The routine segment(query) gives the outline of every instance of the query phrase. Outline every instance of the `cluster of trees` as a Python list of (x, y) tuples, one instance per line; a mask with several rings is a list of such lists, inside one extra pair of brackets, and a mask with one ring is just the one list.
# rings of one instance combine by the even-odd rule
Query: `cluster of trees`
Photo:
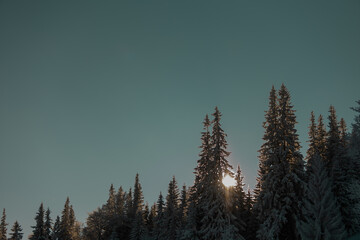
[[(160, 240), (231, 240), (306, 239), (318, 240), (335, 239), (344, 239), (360, 232), (360, 176), (357, 172), (360, 168), (360, 105), (352, 109), (357, 113), (350, 135), (343, 119), (338, 121), (334, 107), (330, 106), (328, 121), (328, 128), (326, 128), (321, 115), (315, 121), (315, 114), (311, 113), (309, 132), (309, 146), (305, 159), (301, 154), (297, 132), (295, 128), (296, 120), (295, 111), (292, 106), (289, 92), (283, 84), (278, 91), (273, 87), (270, 92), (269, 107), (265, 115), (263, 144), (259, 152), (259, 167), (256, 187), (253, 192), (245, 192), (242, 173), (240, 167), (235, 172), (227, 160), (228, 155), (226, 136), (221, 126), (221, 114), (217, 107), (210, 120), (207, 114), (203, 123), (204, 127), (201, 137), (201, 149), (195, 170), (195, 181), (191, 187), (182, 186), (180, 191), (174, 176), (170, 181), (165, 198), (160, 192), (157, 202), (150, 206), (145, 203), (138, 174), (136, 175), (134, 187), (125, 192), (121, 185), (117, 192), (111, 184), (107, 202), (89, 215), (84, 228), (76, 221), (74, 212), (67, 199), (61, 218), (57, 217), (53, 226), (50, 216), (50, 210), (44, 211), (42, 203), (35, 218), (36, 223), (29, 240), (108, 240), (124, 239), (141, 240), (149, 239)], [(22, 236), (20, 226), (16, 221), (12, 229), (11, 240), (20, 240)], [(5, 209), (0, 227), (0, 240), (6, 240)], [(235, 179), (235, 186), (225, 187), (222, 181), (226, 174)]]
[[(23, 235), (21, 226), (20, 225), (16, 220), (11, 229), (10, 237), (9, 240), (21, 240)], [(6, 234), (7, 232), (7, 226), (8, 224), (6, 222), (6, 212), (4, 208), (3, 211), (0, 226), (0, 240), (6, 240), (8, 239)]]

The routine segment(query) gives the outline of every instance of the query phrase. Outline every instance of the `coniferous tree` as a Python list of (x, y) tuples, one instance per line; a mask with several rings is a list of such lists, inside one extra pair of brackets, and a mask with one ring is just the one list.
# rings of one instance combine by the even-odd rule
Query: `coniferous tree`
[[(333, 193), (334, 193), (340, 208), (342, 220), (349, 235), (354, 233), (353, 225), (354, 217), (354, 207), (351, 200), (350, 184), (351, 180), (351, 173), (352, 169), (351, 164), (351, 159), (347, 155), (347, 147), (345, 136), (342, 141), (340, 127), (337, 118), (335, 108), (332, 106), (330, 106), (329, 123), (329, 129), (327, 143), (327, 159), (328, 167), (333, 183)], [(343, 124), (344, 131), (346, 131), (344, 122)]]
[(144, 208), (143, 212), (143, 216), (142, 218), (143, 218), (145, 233), (145, 235), (149, 235), (149, 219), (150, 211), (149, 207), (148, 202), (146, 202)]
[(201, 220), (204, 216), (204, 212), (205, 200), (204, 196), (207, 189), (206, 182), (206, 177), (211, 167), (211, 158), (212, 152), (211, 139), (211, 135), (209, 129), (211, 122), (206, 114), (203, 124), (203, 130), (204, 130), (201, 134), (201, 140), (202, 144), (199, 148), (201, 147), (200, 158), (197, 162), (197, 166), (195, 169), (195, 181), (190, 194), (190, 201), (194, 203), (191, 210), (192, 212), (187, 221), (196, 224), (194, 225), (187, 224), (187, 230), (188, 234), (196, 238), (200, 235), (199, 231), (201, 226)]
[(105, 238), (109, 238), (112, 234), (113, 231), (115, 231), (116, 223), (116, 197), (115, 190), (113, 186), (113, 184), (112, 183), (109, 190), (109, 194), (108, 199), (104, 207), (105, 216), (104, 216), (106, 223), (105, 233), (104, 234)]
[(198, 223), (197, 220), (198, 215), (196, 211), (197, 211), (198, 208), (194, 205), (196, 205), (195, 201), (191, 201), (190, 199), (189, 204), (186, 219), (186, 224), (184, 228), (181, 233), (180, 239), (183, 240), (198, 240), (200, 239), (198, 235), (197, 227)]
[(327, 156), (327, 134), (325, 126), (323, 122), (323, 118), (322, 115), (319, 115), (317, 129), (317, 144), (316, 144), (318, 152), (322, 160), (322, 161), (327, 162), (326, 160)]
[(117, 227), (118, 227), (122, 225), (124, 220), (125, 206), (125, 193), (122, 188), (121, 185), (115, 197), (116, 203), (115, 210), (116, 208), (116, 223)]
[[(355, 166), (358, 170), (360, 167), (360, 99), (356, 102), (359, 106), (350, 108), (357, 114), (354, 118), (354, 122), (352, 125), (352, 130), (350, 140), (350, 144), (349, 148), (350, 152), (350, 155), (352, 158)], [(360, 176), (358, 174), (356, 179), (360, 180)]]
[(72, 236), (73, 218), (71, 215), (71, 210), (69, 197), (67, 197), (62, 213), (60, 225), (60, 239), (72, 240)]
[(255, 240), (256, 238), (256, 233), (258, 226), (255, 214), (254, 215), (253, 209), (254, 201), (250, 191), (250, 189), (248, 189), (245, 199), (244, 207), (245, 211), (243, 218), (244, 222), (246, 223), (246, 227), (244, 235), (243, 235), (246, 240)]
[(312, 110), (311, 114), (309, 130), (308, 136), (309, 134), (309, 147), (307, 151), (307, 155), (306, 158), (307, 162), (307, 166), (310, 166), (312, 157), (314, 154), (317, 148), (318, 143), (317, 134), (317, 126), (316, 126), (314, 113)]
[(20, 225), (16, 220), (11, 230), (10, 236), (9, 240), (21, 240), (23, 236), (22, 229)]
[(45, 240), (46, 238), (45, 228), (44, 217), (45, 212), (44, 211), (43, 203), (41, 203), (35, 218), (36, 224), (35, 226), (32, 226), (33, 230), (33, 233), (30, 239), (31, 240)]
[(144, 203), (142, 189), (141, 185), (139, 181), (139, 176), (140, 175), (136, 174), (135, 181), (134, 190), (133, 203), (132, 207), (133, 207), (131, 216), (132, 215), (133, 216), (132, 223), (130, 238), (130, 239), (135, 240), (140, 240), (144, 235), (144, 228), (143, 209)]
[(7, 240), (7, 227), (5, 227), (9, 224), (6, 223), (6, 212), (4, 207), (2, 214), (2, 216), (0, 226), (0, 240)]
[(338, 240), (345, 239), (346, 235), (347, 235), (343, 224), (340, 211), (336, 201), (336, 199), (332, 192), (331, 182), (325, 165), (317, 151), (310, 157), (312, 163), (309, 167), (309, 178), (307, 194), (306, 193), (307, 199), (305, 202), (303, 210), (304, 220), (299, 223), (298, 227), (303, 240)]
[(57, 216), (53, 227), (52, 232), (51, 239), (54, 240), (58, 240), (60, 239), (61, 229), (60, 225), (61, 223), (60, 218), (61, 217)]
[(360, 174), (358, 174), (358, 169), (360, 169), (360, 100), (356, 102), (359, 106), (352, 108), (357, 114), (354, 119), (354, 123), (352, 125), (352, 130), (348, 147), (350, 166), (348, 167), (352, 170), (348, 173), (350, 176), (349, 183), (348, 188), (349, 186), (350, 198), (350, 202), (352, 207), (351, 212), (353, 220), (352, 221), (352, 225), (349, 234), (352, 235), (356, 233), (360, 233)]
[[(104, 211), (102, 208), (98, 208), (98, 209), (89, 214), (89, 215), (86, 222), (87, 224), (86, 228), (84, 230), (84, 234), (86, 239), (93, 240), (105, 240), (104, 232), (105, 234), (106, 223), (104, 219)], [(61, 228), (61, 224), (60, 222), (60, 226)], [(62, 238), (59, 239), (62, 240)]]
[(161, 235), (163, 235), (164, 227), (164, 207), (165, 205), (161, 191), (160, 193), (157, 202), (157, 212), (155, 220), (154, 229), (154, 234), (153, 234), (156, 240), (161, 239)]
[(257, 183), (254, 191), (256, 200), (258, 198), (259, 194), (262, 189), (262, 184), (264, 176), (268, 171), (267, 163), (271, 157), (275, 154), (275, 151), (279, 145), (277, 134), (278, 122), (278, 105), (277, 100), (278, 100), (276, 91), (273, 85), (270, 92), (269, 101), (269, 106), (268, 110), (265, 115), (265, 122), (263, 122), (263, 126), (265, 130), (265, 133), (263, 137), (264, 142), (261, 147), (260, 151), (259, 162), (259, 168), (258, 172)]
[(236, 184), (233, 189), (233, 194), (232, 199), (233, 201), (232, 206), (233, 210), (233, 214), (236, 218), (235, 220), (235, 224), (238, 229), (240, 233), (240, 234), (244, 236), (246, 229), (246, 222), (244, 221), (245, 213), (245, 197), (246, 199), (245, 193), (243, 189), (244, 186), (242, 173), (240, 167), (241, 166), (238, 166), (237, 171), (235, 177)]
[(264, 143), (262, 145), (259, 151), (259, 167), (257, 181), (254, 192), (255, 202), (253, 208), (254, 224), (256, 225), (256, 229), (259, 229), (261, 223), (265, 222), (266, 218), (269, 214), (268, 215), (267, 211), (269, 207), (264, 199), (266, 196), (265, 192), (269, 190), (262, 185), (270, 186), (267, 182), (265, 185), (265, 180), (269, 181), (267, 174), (269, 172), (269, 168), (274, 166), (275, 162), (278, 162), (276, 155), (280, 144), (278, 134), (278, 114), (279, 116), (278, 107), (278, 97), (274, 86), (272, 86), (269, 97), (269, 101), (268, 108), (265, 115), (265, 120), (263, 123), (263, 127), (265, 131), (263, 138)]
[(45, 239), (48, 240), (52, 240), (52, 221), (50, 215), (50, 209), (48, 208), (45, 214), (45, 226), (44, 224), (45, 230)]
[(165, 226), (164, 232), (160, 235), (160, 239), (174, 239), (174, 240), (178, 238), (178, 233), (180, 222), (178, 211), (179, 211), (179, 192), (175, 178), (176, 177), (173, 177), (169, 184), (168, 189), (168, 193), (166, 199), (166, 203), (164, 211), (163, 226)]
[(119, 236), (121, 238), (128, 238), (131, 230), (131, 226), (134, 218), (133, 211), (133, 204), (132, 189), (130, 188), (128, 192), (125, 195), (125, 202), (124, 206), (125, 210), (124, 225), (123, 230)]
[(226, 174), (233, 177), (232, 168), (226, 158), (231, 154), (226, 151), (227, 146), (226, 135), (221, 127), (220, 121), (221, 119), (221, 113), (216, 106), (213, 121), (213, 126), (211, 140), (211, 156), (210, 161), (207, 162), (205, 167), (208, 171), (202, 180), (204, 186), (207, 186), (202, 194), (202, 211), (204, 215), (201, 220), (200, 233), (202, 239), (207, 239), (211, 240), (220, 239), (238, 239), (242, 238), (238, 233), (237, 228), (233, 225), (231, 221), (233, 217), (227, 203), (225, 195), (225, 188), (222, 183), (222, 179)]
[(329, 128), (327, 142), (327, 156), (326, 160), (327, 166), (330, 176), (334, 177), (334, 171), (338, 166), (340, 161), (339, 156), (341, 149), (340, 133), (335, 109), (333, 106), (330, 106), (328, 121), (329, 119)]
[[(293, 108), (290, 101), (290, 94), (283, 84), (278, 93), (279, 97), (277, 111), (277, 115), (271, 116), (275, 118), (264, 124), (266, 130), (264, 139), (267, 143), (263, 145), (261, 151), (260, 162), (265, 170), (261, 180), (261, 189), (257, 201), (257, 207), (261, 224), (257, 234), (258, 239), (299, 239), (299, 234), (296, 228), (297, 222), (301, 217), (302, 198), (305, 190), (305, 181), (304, 163), (301, 155), (299, 151), (300, 147), (295, 127), (296, 119)], [(274, 106), (270, 99), (270, 108), (266, 115), (267, 119)], [(273, 121), (276, 122), (275, 127), (270, 127)]]
[(186, 219), (188, 203), (188, 193), (186, 187), (186, 185), (183, 185), (181, 193), (179, 209), (179, 214), (180, 228), (181, 230), (184, 229), (186, 223)]
[(154, 236), (154, 232), (156, 216), (156, 211), (157, 211), (156, 207), (156, 203), (155, 203), (151, 206), (150, 211), (148, 217), (148, 223), (147, 223), (149, 235), (152, 237)]

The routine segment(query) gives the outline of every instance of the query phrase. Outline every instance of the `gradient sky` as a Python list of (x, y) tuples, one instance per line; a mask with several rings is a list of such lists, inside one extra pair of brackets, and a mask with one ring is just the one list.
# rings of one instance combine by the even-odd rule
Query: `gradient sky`
[(26, 235), (30, 233), (30, 226), (35, 224), (33, 218), (41, 202), (51, 209), (53, 219), (62, 209), (68, 195), (79, 221), (84, 222), (88, 213), (106, 201), (109, 187), (112, 182), (117, 189), (121, 185), (126, 189), (133, 186), (135, 174), (139, 173), (146, 201), (153, 203), (161, 190), (164, 194), (173, 174), (180, 184), (191, 185), (198, 156), (203, 117), (217, 106), (223, 114), (222, 125), (228, 136), (231, 165), (241, 164), (247, 185), (254, 187), (258, 163), (257, 152), (262, 142), (264, 113), (267, 108), (269, 91), (273, 84), (277, 89), (284, 82), (292, 94), (292, 103), (297, 111), (298, 129), (304, 153), (306, 149), (307, 130), (311, 110), (326, 116), (330, 104), (334, 104), (339, 117), (344, 117), (350, 126), (354, 115), (350, 109), (360, 97), (360, 2), (353, 1), (190, 1), (74, 1), (1, 1), (0, 6), (0, 208), (6, 208), (10, 226), (17, 219), (23, 227)]

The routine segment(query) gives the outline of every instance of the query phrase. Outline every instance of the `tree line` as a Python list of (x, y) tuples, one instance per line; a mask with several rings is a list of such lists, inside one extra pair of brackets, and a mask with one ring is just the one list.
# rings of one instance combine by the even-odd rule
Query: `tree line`
[[(216, 108), (210, 121), (208, 115), (204, 118), (199, 158), (194, 172), (195, 178), (193, 185), (189, 187), (183, 186), (179, 189), (175, 176), (171, 179), (165, 196), (160, 192), (157, 202), (151, 205), (144, 201), (139, 175), (136, 174), (134, 187), (125, 191), (121, 186), (117, 191), (111, 184), (107, 202), (89, 214), (84, 227), (76, 220), (74, 211), (67, 197), (61, 217), (57, 216), (54, 224), (50, 216), (50, 209), (45, 210), (42, 203), (37, 213), (30, 240), (112, 240), (121, 239), (144, 240), (231, 240), (306, 239), (318, 240), (337, 239), (345, 239), (360, 232), (360, 153), (360, 100), (357, 107), (352, 108), (356, 113), (350, 134), (343, 119), (338, 121), (334, 107), (330, 105), (327, 129), (322, 114), (316, 118), (312, 111), (310, 118), (308, 148), (305, 158), (302, 156), (296, 128), (296, 117), (288, 89), (283, 84), (278, 91), (273, 86), (270, 92), (268, 109), (265, 114), (263, 143), (259, 151), (259, 166), (256, 186), (253, 192), (244, 190), (243, 175), (239, 165), (235, 171), (227, 159), (231, 153), (227, 151), (227, 136), (221, 127), (221, 112)], [(11, 229), (10, 240), (22, 240), (21, 225), (16, 221)], [(6, 216), (4, 208), (0, 226), (0, 240), (7, 240)], [(226, 174), (235, 179), (235, 186), (225, 187), (222, 181)]]

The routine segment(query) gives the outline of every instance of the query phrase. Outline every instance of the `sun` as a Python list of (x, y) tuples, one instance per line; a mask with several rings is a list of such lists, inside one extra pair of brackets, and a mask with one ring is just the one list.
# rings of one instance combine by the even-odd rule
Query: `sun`
[(222, 180), (223, 185), (226, 187), (231, 187), (236, 185), (236, 180), (232, 177), (229, 175), (225, 175)]

